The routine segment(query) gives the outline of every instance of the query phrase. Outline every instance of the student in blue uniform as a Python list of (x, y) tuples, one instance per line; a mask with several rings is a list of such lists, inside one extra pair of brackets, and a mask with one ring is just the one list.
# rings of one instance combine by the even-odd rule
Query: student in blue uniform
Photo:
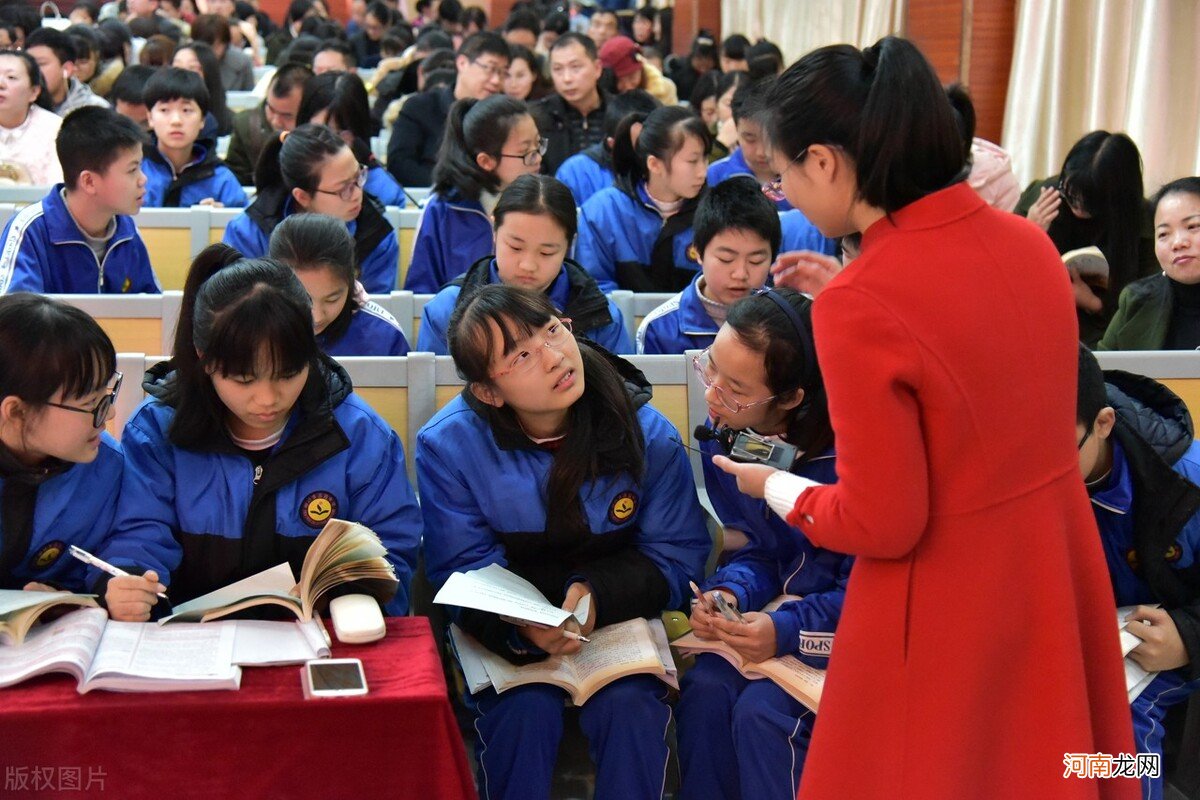
[(145, 136), (133, 121), (108, 109), (94, 106), (77, 109), (64, 119), (55, 143), (65, 182), (52, 187), (44, 199), (18, 211), (7, 223), (0, 238), (0, 294), (21, 291), (55, 294), (161, 293), (161, 289), (151, 266), (148, 253), (131, 216), (140, 210), (147, 181), (141, 169)]
[[(1134, 606), (1126, 630), (1143, 641), (1127, 656), (1146, 671), (1159, 673), (1131, 703), (1135, 743), (1138, 754), (1156, 754), (1162, 764), (1164, 738), (1171, 733), (1164, 726), (1168, 709), (1188, 700), (1200, 687), (1200, 575), (1197, 571), (1197, 554), (1200, 550), (1200, 445), (1194, 438), (1191, 417), (1182, 400), (1157, 381), (1122, 371), (1102, 371), (1093, 354), (1082, 344), (1079, 350), (1079, 378), (1076, 433), (1079, 443), (1080, 467), (1094, 511), (1118, 607)], [(1162, 800), (1165, 764), (1157, 777), (1142, 777), (1143, 798)]]
[(18, 293), (0, 297), (0, 589), (86, 591), (85, 566), (66, 551), (71, 544), (92, 552), (108, 535), (121, 485), (122, 457), (118, 444), (103, 428), (111, 417), (120, 382), (113, 345), (94, 320), (83, 311), (41, 295)]
[(348, 141), (360, 163), (368, 169), (364, 190), (386, 206), (404, 207), (406, 200), (404, 190), (395, 178), (377, 161), (370, 147), (372, 127), (368, 94), (362, 80), (356, 73), (330, 72), (314, 76), (306, 83), (297, 118), (297, 124), (313, 123), (325, 125)]
[(479, 260), (462, 276), (443, 289), (424, 307), (418, 335), (417, 350), (448, 355), (447, 328), (452, 312), (480, 286), (501, 283), (545, 293), (562, 315), (570, 318), (575, 335), (585, 337), (614, 353), (632, 353), (633, 346), (620, 311), (601, 291), (589, 272), (566, 256), (576, 235), (577, 215), (573, 196), (563, 183), (549, 176), (522, 175), (504, 190), (493, 213), (495, 224), (495, 254)]
[(244, 213), (230, 220), (222, 240), (250, 259), (267, 254), (270, 232), (287, 216), (304, 211), (326, 214), (343, 220), (354, 237), (357, 268), (361, 282), (368, 292), (378, 294), (390, 292), (396, 288), (399, 260), (399, 247), (396, 232), (384, 215), (384, 205), (364, 190), (367, 169), (360, 165), (351, 147), (324, 125), (306, 124), (269, 141), (258, 162), (255, 181), (259, 193)]
[(606, 103), (604, 115), (604, 140), (567, 158), (556, 171), (555, 177), (568, 186), (575, 198), (576, 206), (580, 207), (592, 196), (602, 190), (614, 185), (611, 154), (617, 128), (626, 115), (633, 113), (648, 114), (661, 106), (660, 102), (644, 90), (636, 89), (613, 96)]
[[(499, 564), (533, 582), (551, 602), (572, 610), (581, 597), (591, 594), (587, 624), (563, 623), (582, 632), (637, 617), (653, 617), (687, 602), (689, 580), (698, 580), (710, 546), (685, 449), (678, 446), (676, 429), (647, 403), (650, 391), (643, 375), (626, 362), (576, 339), (545, 295), (503, 285), (484, 286), (456, 311), (451, 322), (450, 351), (468, 387), (434, 416), (418, 435), (417, 468), (425, 524), (424, 557), (430, 580), (438, 587), (452, 574)], [(489, 688), (463, 698), (475, 715), (480, 790), (483, 798), (548, 798), (563, 722), (565, 692), (545, 683), (497, 693)], [(650, 675), (637, 675), (617, 680), (591, 697), (580, 709), (579, 718), (597, 768), (596, 799), (660, 797), (667, 761), (666, 731), (671, 715), (665, 685)], [(459, 626), (500, 657), (521, 665), (589, 646), (564, 637), (564, 628), (544, 629), (512, 625), (493, 614), (455, 608), (450, 614)]]
[(320, 350), (331, 356), (403, 356), (410, 350), (402, 328), (388, 311), (364, 295), (355, 280), (353, 239), (342, 222), (327, 215), (307, 213), (289, 216), (275, 228), (270, 239), (269, 257), (292, 267), (311, 299), (314, 328)]
[(693, 244), (702, 266), (702, 272), (683, 290), (649, 313), (638, 328), (636, 338), (637, 352), (647, 354), (682, 353), (690, 349), (702, 349), (711, 345), (732, 303), (759, 289), (766, 283), (770, 267), (779, 251), (781, 237), (780, 216), (753, 179), (741, 175), (711, 188), (700, 202), (695, 215)]
[[(359, 522), (377, 533), (401, 584), (395, 596), (377, 597), (389, 615), (407, 614), (410, 582), (421, 532), (420, 512), (406, 475), (403, 447), (390, 425), (354, 394), (346, 372), (317, 348), (308, 295), (289, 267), (268, 259), (243, 259), (226, 245), (212, 245), (198, 256), (188, 275), (172, 360), (151, 368), (143, 385), (149, 395), (124, 428), (125, 472), (113, 533), (96, 555), (136, 575), (102, 580), (98, 587), (114, 619), (143, 620), (164, 610), (153, 592), (159, 585), (167, 585), (171, 603), (186, 601), (287, 561), (298, 576), (310, 544), (331, 517)], [(338, 587), (333, 594), (355, 591), (355, 587)]]
[(143, 95), (154, 140), (144, 146), (143, 172), (147, 175), (145, 207), (189, 207), (193, 205), (209, 205), (229, 207), (245, 207), (247, 198), (235, 175), (219, 158), (215, 140), (198, 140), (209, 108), (209, 95), (202, 77), (196, 73), (173, 67), (163, 67), (154, 74), (146, 84)]
[(433, 175), (433, 192), (422, 213), (404, 288), (414, 292), (433, 293), (466, 271), (475, 261), (492, 253), (492, 228), (490, 216), (502, 191), (520, 175), (537, 173), (546, 146), (525, 103), (503, 95), (495, 95), (484, 100), (462, 99), (451, 106)]
[[(712, 163), (708, 168), (708, 183), (712, 187), (733, 176), (748, 175), (761, 184), (769, 183), (775, 176), (775, 171), (771, 165), (765, 136), (761, 125), (756, 118), (763, 98), (774, 79), (768, 78), (743, 85), (734, 92), (731, 104), (731, 113), (737, 133), (738, 147), (728, 156)], [(781, 194), (774, 202), (780, 212), (791, 210), (791, 205)]]
[[(816, 547), (771, 511), (766, 502), (740, 493), (734, 477), (717, 468), (707, 456), (703, 461), (705, 484), (727, 540), (744, 538), (746, 542), (702, 586), (707, 596), (717, 591), (744, 614), (745, 622), (729, 622), (697, 602), (691, 616), (692, 631), (701, 638), (722, 640), (751, 662), (789, 654), (818, 669), (827, 667), (853, 558)], [(724, 440), (730, 432), (747, 430), (794, 445), (800, 453), (790, 472), (822, 483), (836, 482), (833, 438), (822, 380), (813, 345), (810, 301), (790, 289), (766, 290), (734, 304), (710, 349), (697, 359), (714, 434), (724, 434), (701, 445), (710, 456), (729, 452)], [(749, 681), (720, 656), (702, 653), (684, 676), (678, 713), (682, 798), (795, 799), (815, 715), (770, 680)], [(763, 607), (783, 594), (798, 596), (767, 612)]]
[(657, 109), (649, 114), (637, 113), (627, 115), (619, 125), (614, 140), (612, 157), (616, 185), (594, 195), (582, 208), (576, 259), (589, 269), (606, 292), (619, 288), (642, 292), (678, 291), (690, 283), (700, 266), (689, 253), (692, 237), (692, 219), (705, 185), (709, 135), (703, 121), (690, 109), (674, 106)]

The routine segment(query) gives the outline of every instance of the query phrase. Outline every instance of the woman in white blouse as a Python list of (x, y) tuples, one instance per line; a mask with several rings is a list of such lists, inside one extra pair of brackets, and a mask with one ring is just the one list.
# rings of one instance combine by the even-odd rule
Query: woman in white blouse
[(40, 71), (35, 61), (26, 53), (8, 50), (0, 52), (0, 184), (26, 184), (48, 186), (62, 182), (63, 175), (55, 145), (62, 119), (42, 105), (48, 102)]

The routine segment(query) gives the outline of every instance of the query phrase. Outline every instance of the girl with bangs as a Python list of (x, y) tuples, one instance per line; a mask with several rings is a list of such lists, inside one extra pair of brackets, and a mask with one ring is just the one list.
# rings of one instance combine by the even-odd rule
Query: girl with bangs
[(87, 591), (87, 582), (98, 575), (67, 553), (70, 544), (95, 552), (109, 532), (121, 485), (122, 457), (118, 443), (104, 430), (121, 384), (113, 345), (94, 320), (83, 311), (41, 295), (18, 293), (0, 297), (0, 590)]
[(371, 528), (382, 540), (401, 585), (395, 597), (377, 597), (389, 616), (408, 612), (408, 590), (421, 531), (419, 511), (405, 472), (403, 446), (391, 427), (354, 393), (346, 371), (317, 349), (308, 294), (289, 268), (270, 259), (245, 259), (226, 245), (211, 245), (196, 258), (187, 280), (172, 359), (150, 369), (143, 385), (149, 396), (125, 427), (123, 442), (128, 461), (113, 535), (101, 550), (102, 559), (140, 575), (109, 579), (103, 590), (112, 618), (139, 621), (166, 612), (154, 593), (168, 587), (171, 603), (186, 601), (286, 561), (298, 576), (309, 545), (331, 517), (354, 521)]
[[(450, 321), (449, 350), (468, 387), (434, 416), (418, 435), (417, 468), (426, 531), (424, 555), (430, 581), (439, 588), (452, 574), (499, 564), (532, 582), (552, 602), (572, 611), (583, 596), (590, 595), (590, 611), (582, 627), (572, 619), (553, 630), (514, 625), (493, 614), (455, 607), (450, 614), (458, 626), (508, 662), (524, 664), (590, 647), (570, 636), (637, 617), (652, 617), (687, 604), (689, 580), (700, 580), (710, 545), (687, 456), (670, 421), (647, 404), (651, 389), (643, 374), (627, 362), (576, 338), (544, 293), (495, 284), (483, 287), (457, 307)], [(463, 697), (475, 715), (480, 793), (485, 798), (548, 798), (562, 727), (565, 691), (540, 683), (498, 693), (489, 688)], [(589, 698), (578, 714), (596, 766), (596, 799), (660, 797), (667, 763), (668, 687), (651, 675), (635, 675), (617, 680)]]

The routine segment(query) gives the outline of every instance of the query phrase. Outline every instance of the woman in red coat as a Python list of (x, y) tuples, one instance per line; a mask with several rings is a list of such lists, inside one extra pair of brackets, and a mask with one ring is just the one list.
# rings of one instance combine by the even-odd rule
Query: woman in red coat
[[(910, 42), (890, 37), (863, 51), (844, 44), (808, 53), (777, 80), (765, 105), (781, 192), (828, 237), (863, 231), (862, 255), (828, 283), (814, 304), (815, 337), (839, 452), (838, 484), (822, 487), (771, 468), (723, 463), (747, 492), (763, 496), (817, 546), (856, 556), (800, 792), (801, 799), (1137, 798), (1136, 780), (1064, 778), (1064, 753), (1134, 753), (1111, 588), (1092, 512), (1078, 472), (1074, 435), (1078, 330), (1068, 275), (1047, 235), (1022, 218), (990, 208), (969, 188), (951, 109), (931, 67)], [(802, 266), (778, 282), (809, 289)]]

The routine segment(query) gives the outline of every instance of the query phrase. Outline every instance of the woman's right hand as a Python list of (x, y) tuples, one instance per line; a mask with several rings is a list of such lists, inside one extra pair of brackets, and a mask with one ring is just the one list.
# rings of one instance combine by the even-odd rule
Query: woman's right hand
[(770, 269), (776, 286), (791, 288), (815, 298), (823, 289), (843, 268), (842, 262), (837, 258), (813, 251), (794, 251), (780, 254)]
[(1050, 225), (1058, 215), (1062, 201), (1062, 197), (1056, 188), (1051, 186), (1043, 186), (1037, 200), (1028, 211), (1027, 218), (1043, 230), (1048, 231)]
[(111, 578), (107, 584), (105, 600), (110, 618), (116, 621), (145, 622), (150, 619), (150, 610), (158, 602), (157, 593), (166, 592), (166, 587), (159, 583), (158, 575), (153, 571), (148, 571), (142, 576), (124, 576)]
[[(711, 600), (707, 599), (713, 593), (708, 591), (705, 595), (706, 602), (702, 603), (698, 601), (694, 604), (689, 621), (693, 632), (699, 639), (714, 640), (718, 638), (718, 631), (714, 625), (713, 621), (721, 616), (711, 605)], [(716, 591), (723, 595), (727, 602), (733, 607), (737, 608), (737, 598), (729, 592), (717, 589)]]
[(577, 640), (569, 638), (563, 635), (564, 630), (569, 630), (577, 634), (581, 631), (577, 621), (572, 617), (565, 621), (563, 625), (553, 628), (543, 628), (530, 625), (517, 627), (519, 635), (524, 639), (540, 649), (553, 656), (568, 655), (578, 652), (582, 644)]

